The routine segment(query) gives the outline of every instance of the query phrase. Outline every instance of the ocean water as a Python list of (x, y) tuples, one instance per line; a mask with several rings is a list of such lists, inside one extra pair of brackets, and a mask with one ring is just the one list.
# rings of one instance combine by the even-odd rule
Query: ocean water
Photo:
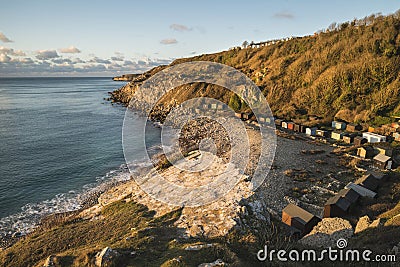
[[(54, 212), (59, 212), (77, 209), (80, 204), (79, 197), (106, 181), (128, 179), (129, 175), (125, 167), (121, 139), (122, 128), (125, 108), (118, 105), (112, 105), (104, 99), (110, 91), (123, 85), (108, 78), (0, 78), (0, 235), (16, 231), (25, 232), (44, 215)], [(138, 130), (143, 130), (138, 124)], [(152, 132), (157, 133), (157, 127)]]

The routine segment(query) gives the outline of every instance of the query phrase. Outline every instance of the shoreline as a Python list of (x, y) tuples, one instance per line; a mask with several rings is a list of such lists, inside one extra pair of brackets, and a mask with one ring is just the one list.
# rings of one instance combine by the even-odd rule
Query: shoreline
[[(23, 223), (26, 228), (16, 229), (5, 229), (0, 232), (0, 249), (4, 249), (11, 246), (20, 239), (33, 233), (41, 228), (44, 222), (48, 223), (52, 218), (60, 216), (78, 213), (95, 205), (98, 204), (98, 199), (102, 194), (111, 189), (129, 181), (130, 177), (130, 173), (128, 172), (125, 163), (117, 169), (118, 172), (116, 176), (111, 177), (107, 180), (98, 181), (94, 183), (88, 184), (77, 190), (79, 192), (71, 198), (66, 198), (58, 204), (60, 209), (67, 209), (63, 211), (50, 211), (40, 215), (36, 218), (25, 219), (29, 214), (24, 215), (24, 211), (9, 215), (0, 219), (3, 220), (8, 218), (12, 218), (16, 216), (21, 217), (26, 220), (13, 222), (16, 223)], [(68, 209), (66, 206), (71, 200), (77, 204), (76, 208)], [(28, 204), (33, 206), (42, 204), (44, 201), (36, 203)], [(110, 170), (104, 177), (109, 173), (114, 170)], [(119, 177), (121, 176), (127, 176), (127, 178)]]

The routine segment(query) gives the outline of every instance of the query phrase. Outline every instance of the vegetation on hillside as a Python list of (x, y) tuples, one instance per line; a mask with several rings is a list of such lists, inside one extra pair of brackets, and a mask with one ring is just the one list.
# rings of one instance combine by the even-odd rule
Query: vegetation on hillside
[[(317, 115), (322, 117), (327, 121), (335, 117), (351, 122), (373, 122), (376, 116), (387, 118), (393, 116), (400, 116), (400, 34), (400, 10), (389, 16), (372, 15), (362, 19), (340, 24), (333, 23), (325, 30), (310, 36), (296, 38), (257, 48), (235, 48), (223, 52), (175, 60), (171, 65), (192, 61), (211, 61), (229, 65), (243, 72), (255, 82), (263, 91), (274, 114), (287, 118), (303, 118), (309, 115)], [(178, 92), (183, 92), (194, 97), (200, 95), (198, 91), (205, 89), (204, 85), (182, 87)], [(226, 103), (231, 102), (231, 106), (239, 110), (248, 107), (240, 104), (237, 99), (228, 97)], [(214, 90), (217, 95), (221, 95), (220, 89), (211, 86), (207, 91), (209, 97), (213, 97)], [(180, 94), (173, 94), (179, 98)]]
[[(181, 216), (181, 209), (177, 209), (161, 217), (155, 217), (155, 212), (148, 210), (145, 206), (132, 202), (121, 200), (104, 208), (100, 218), (93, 220), (84, 220), (71, 216), (53, 222), (25, 237), (11, 247), (4, 251), (0, 251), (0, 266), (42, 266), (48, 256), (54, 255), (54, 266), (95, 266), (95, 255), (105, 247), (110, 247), (117, 250), (120, 255), (111, 266), (197, 266), (202, 263), (214, 261), (220, 259), (232, 266), (261, 266), (255, 255), (267, 240), (278, 247), (288, 247), (288, 241), (279, 233), (280, 229), (267, 225), (257, 231), (249, 229), (245, 232), (240, 232), (233, 230), (223, 237), (212, 239), (193, 238), (189, 239), (180, 237), (182, 230), (174, 226), (174, 222)], [(186, 248), (195, 247), (202, 244), (204, 248), (191, 250)]]

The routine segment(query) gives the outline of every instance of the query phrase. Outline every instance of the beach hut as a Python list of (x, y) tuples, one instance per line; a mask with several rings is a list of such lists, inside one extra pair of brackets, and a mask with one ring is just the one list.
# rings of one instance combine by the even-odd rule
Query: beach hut
[(358, 137), (354, 137), (354, 145), (359, 146), (368, 142), (368, 140), (367, 139), (362, 137), (363, 136), (356, 136)]
[(343, 140), (345, 143), (350, 144), (354, 142), (354, 138), (358, 135), (354, 133), (346, 133), (345, 135), (344, 133)]
[(338, 194), (328, 199), (324, 206), (324, 210), (323, 215), (324, 218), (335, 217), (342, 217), (346, 214), (349, 209), (351, 205), (351, 203), (345, 198)]
[(283, 120), (281, 125), (283, 129), (284, 128), (287, 129), (288, 127), (288, 122), (284, 121)]
[(325, 130), (316, 130), (316, 135), (318, 136), (325, 137), (329, 137), (329, 132)]
[(379, 180), (378, 180), (371, 174), (368, 174), (364, 175), (355, 181), (355, 184), (363, 186), (363, 187), (368, 189), (372, 191), (374, 191), (378, 188), (379, 184)]
[(331, 138), (335, 140), (341, 140), (343, 137), (344, 133), (340, 132), (333, 131), (331, 134)]
[(217, 104), (211, 104), (211, 109), (217, 109)]
[(393, 148), (389, 147), (387, 147), (375, 146), (375, 149), (379, 152), (377, 153), (381, 154), (391, 157), (393, 156)]
[(345, 122), (333, 121), (332, 120), (332, 125), (331, 123), (332, 128), (339, 130), (345, 130), (346, 128), (346, 124)]
[(287, 125), (287, 129), (292, 130), (293, 132), (294, 128), (294, 125), (296, 125), (292, 122), (288, 122)]
[(219, 110), (223, 110), (224, 109), (224, 105), (222, 104), (217, 104), (217, 109)]
[(294, 131), (297, 132), (304, 133), (305, 131), (306, 126), (305, 128), (304, 126), (299, 124), (295, 124), (294, 127)]
[(344, 188), (338, 192), (338, 194), (345, 198), (352, 204), (356, 203), (360, 196), (357, 192), (352, 189)]
[(364, 146), (366, 147), (359, 147), (357, 150), (357, 156), (358, 156), (365, 159), (369, 159), (374, 157), (375, 153), (374, 149), (373, 148), (369, 146)]
[(276, 126), (281, 126), (282, 124), (282, 120), (280, 119), (275, 119), (274, 121)]
[(370, 132), (365, 132), (361, 135), (365, 138), (366, 138), (369, 143), (375, 143), (382, 142), (386, 142), (386, 136), (385, 136)]
[(373, 159), (374, 163), (374, 167), (375, 167), (382, 170), (389, 169), (389, 171), (392, 167), (392, 161), (391, 157), (381, 154), (377, 154)]
[(358, 124), (349, 124), (346, 126), (346, 130), (350, 132), (357, 132), (362, 130), (362, 126)]
[(306, 132), (307, 135), (314, 136), (316, 135), (316, 132), (317, 128), (315, 127), (307, 127), (305, 132)]
[(351, 144), (352, 143), (354, 139), (350, 136), (348, 135), (344, 135), (343, 138), (344, 143)]
[(282, 211), (282, 222), (301, 231), (302, 235), (308, 234), (313, 228), (321, 219), (312, 214), (305, 210), (293, 204), (288, 204)]
[(382, 184), (382, 182), (386, 180), (387, 176), (386, 174), (379, 170), (370, 170), (372, 171), (368, 171), (380, 182), (378, 183)]

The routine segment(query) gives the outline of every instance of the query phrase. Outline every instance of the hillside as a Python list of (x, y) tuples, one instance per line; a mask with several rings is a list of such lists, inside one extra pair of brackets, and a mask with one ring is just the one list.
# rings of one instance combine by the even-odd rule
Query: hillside
[[(394, 14), (388, 16), (372, 15), (363, 19), (343, 23), (330, 25), (328, 29), (310, 36), (289, 39), (276, 42), (263, 46), (248, 46), (244, 48), (237, 47), (223, 52), (175, 60), (171, 65), (192, 61), (211, 61), (225, 64), (240, 70), (253, 80), (263, 91), (270, 105), (271, 109), (277, 116), (305, 121), (308, 115), (317, 115), (323, 118), (322, 123), (336, 117), (351, 122), (368, 122), (374, 124), (380, 124), (389, 122), (391, 116), (400, 116), (400, 34), (400, 10)], [(164, 99), (167, 101), (173, 98), (183, 102), (187, 97), (205, 95), (223, 100), (228, 103), (230, 96), (223, 89), (210, 85), (198, 84), (194, 86), (185, 86), (176, 89), (173, 95)], [(126, 103), (130, 100), (135, 89), (143, 80), (166, 66), (162, 66), (151, 70), (113, 94), (113, 100)]]

